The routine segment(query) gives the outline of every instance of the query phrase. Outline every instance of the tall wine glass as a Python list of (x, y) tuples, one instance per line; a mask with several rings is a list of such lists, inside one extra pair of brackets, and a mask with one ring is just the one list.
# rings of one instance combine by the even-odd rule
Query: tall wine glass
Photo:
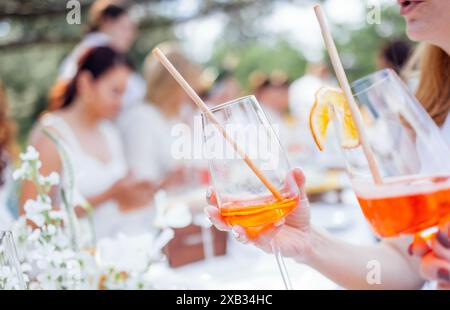
[(0, 289), (18, 289), (23, 290), (27, 288), (26, 285), (21, 268), (12, 234), (10, 231), (0, 231), (0, 270), (2, 274), (0, 277)]
[[(382, 184), (375, 184), (372, 179), (361, 147), (343, 149), (353, 187), (363, 212), (375, 232), (382, 237), (421, 233), (428, 236), (435, 231), (438, 224), (450, 217), (450, 152), (447, 142), (443, 138), (440, 130), (425, 110), (394, 71), (387, 69), (372, 74), (356, 81), (352, 85), (354, 95), (360, 107), (369, 143), (383, 178)], [(336, 118), (335, 126), (339, 127), (344, 118), (344, 112), (334, 107)]]
[[(205, 154), (208, 160), (213, 184), (215, 188), (220, 214), (229, 226), (239, 225), (244, 228), (251, 239), (257, 238), (264, 231), (271, 228), (291, 212), (301, 200), (306, 200), (306, 196), (301, 198), (299, 189), (290, 173), (291, 167), (275, 132), (277, 128), (272, 128), (266, 116), (254, 96), (247, 96), (214, 107), (211, 111), (219, 121), (228, 135), (237, 143), (282, 195), (282, 199), (276, 199), (261, 181), (234, 150), (232, 146), (209, 120), (205, 115), (202, 116), (205, 146)], [(292, 288), (282, 256), (276, 243), (273, 238), (272, 246), (286, 289)]]

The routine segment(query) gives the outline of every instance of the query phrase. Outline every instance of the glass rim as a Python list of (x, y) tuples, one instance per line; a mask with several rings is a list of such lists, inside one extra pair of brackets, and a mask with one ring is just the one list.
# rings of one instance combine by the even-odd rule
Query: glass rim
[(2, 239), (6, 237), (11, 237), (12, 235), (11, 231), (7, 231), (9, 230), (4, 231), (0, 230), (0, 239)]
[(393, 70), (389, 68), (385, 68), (374, 72), (370, 74), (360, 78), (351, 83), (351, 85), (352, 91), (360, 85), (367, 81), (375, 81), (369, 84), (371, 85), (365, 87), (359, 91), (354, 93), (353, 92), (353, 96), (357, 96), (362, 93), (363, 93), (376, 86), (384, 82), (392, 76), (396, 76), (397, 75), (394, 70)]
[[(247, 99), (253, 99), (253, 97), (256, 101), (256, 97), (252, 94), (253, 95), (249, 95), (237, 98), (220, 104), (209, 109), (213, 113), (218, 111), (224, 108), (228, 107), (237, 103), (243, 101)], [(202, 114), (204, 114), (203, 112)]]

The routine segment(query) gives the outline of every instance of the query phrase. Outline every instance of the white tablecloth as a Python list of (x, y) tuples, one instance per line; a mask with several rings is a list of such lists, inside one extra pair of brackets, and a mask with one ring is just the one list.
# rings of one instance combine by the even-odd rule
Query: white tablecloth
[[(277, 267), (275, 257), (265, 253), (253, 246), (240, 244), (230, 236), (227, 255), (220, 257), (216, 257), (177, 268), (171, 268), (164, 262), (152, 266), (148, 274), (156, 288), (167, 289), (256, 289), (284, 289), (283, 283)], [(332, 228), (333, 218), (336, 225), (333, 229), (328, 229), (331, 233), (347, 241), (358, 244), (366, 244), (376, 242), (355, 200), (351, 199), (344, 205), (330, 205), (318, 204), (312, 206), (312, 222), (316, 225), (328, 228)], [(286, 264), (294, 289), (340, 289), (337, 285), (309, 267), (287, 259)]]

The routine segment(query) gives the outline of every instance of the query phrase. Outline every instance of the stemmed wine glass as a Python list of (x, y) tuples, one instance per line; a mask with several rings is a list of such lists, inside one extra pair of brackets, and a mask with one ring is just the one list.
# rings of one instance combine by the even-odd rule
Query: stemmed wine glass
[[(399, 235), (420, 233), (427, 237), (433, 233), (440, 222), (450, 218), (450, 150), (439, 129), (429, 115), (393, 70), (385, 69), (355, 81), (352, 85), (353, 94), (360, 107), (367, 137), (383, 181), (376, 185), (370, 174), (368, 163), (365, 159), (361, 146), (353, 148), (342, 148), (354, 191), (358, 199), (363, 212), (375, 232), (382, 237), (391, 237)], [(335, 126), (340, 128), (345, 119), (344, 110), (334, 107)]]
[[(219, 210), (222, 217), (229, 226), (239, 225), (245, 229), (250, 239), (256, 238), (263, 232), (271, 228), (286, 216), (296, 207), (300, 200), (306, 200), (306, 197), (301, 197), (301, 192), (290, 174), (291, 166), (275, 132), (277, 128), (272, 127), (262, 109), (254, 96), (247, 96), (222, 104), (211, 109), (211, 111), (226, 131), (227, 135), (235, 141), (263, 173), (269, 182), (275, 186), (282, 197), (275, 198), (272, 194), (238, 154), (231, 145), (210, 121), (206, 114), (202, 116), (205, 147), (205, 155), (208, 159), (212, 181), (216, 193)], [(275, 257), (286, 288), (291, 290), (292, 286), (284, 262), (276, 242), (272, 238), (272, 246)]]
[(0, 269), (1, 273), (0, 280), (0, 289), (18, 289), (23, 290), (27, 288), (23, 274), (21, 268), (12, 234), (10, 231), (0, 231)]

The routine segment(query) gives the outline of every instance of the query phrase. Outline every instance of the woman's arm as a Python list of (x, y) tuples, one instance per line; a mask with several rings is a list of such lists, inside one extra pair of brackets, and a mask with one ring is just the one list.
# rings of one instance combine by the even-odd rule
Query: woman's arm
[(111, 187), (105, 191), (97, 195), (92, 196), (87, 198), (88, 203), (94, 207), (96, 207), (108, 201), (113, 200), (114, 200), (115, 197), (114, 192)]
[[(95, 208), (101, 205), (107, 201), (113, 200), (118, 203), (121, 210), (126, 211), (143, 207), (148, 205), (154, 194), (154, 185), (150, 182), (137, 180), (130, 174), (116, 182), (109, 188), (102, 193), (86, 198), (91, 205)], [(30, 137), (30, 142), (40, 154), (40, 160), (42, 164), (39, 172), (43, 175), (47, 175), (53, 172), (62, 173), (62, 163), (56, 146), (53, 141), (46, 136), (41, 130), (40, 126), (34, 128)], [(37, 192), (33, 182), (25, 181), (22, 186), (20, 201), (20, 213), (24, 214), (23, 206), (28, 199), (35, 199)], [(50, 195), (52, 199), (54, 206), (58, 206), (57, 196), (58, 189), (55, 185), (51, 190)], [(84, 210), (77, 208), (77, 214), (80, 216), (84, 215)], [(58, 134), (54, 129), (47, 127), (47, 130), (51, 130)]]
[[(42, 164), (39, 172), (43, 175), (47, 175), (53, 172), (62, 173), (62, 163), (56, 146), (53, 141), (46, 136), (41, 130), (40, 125), (39, 127), (34, 128), (30, 136), (29, 142), (39, 153), (39, 157)], [(28, 199), (35, 199), (37, 192), (33, 183), (29, 181), (24, 181), (21, 188), (20, 203), (20, 214), (24, 213), (23, 206)], [(105, 192), (87, 199), (93, 207), (95, 207), (113, 198), (113, 191), (110, 189)], [(54, 204), (58, 202), (56, 200), (58, 188), (56, 186), (51, 190), (50, 195)], [(53, 130), (57, 135), (58, 133), (51, 128), (47, 128), (47, 130)]]
[(325, 232), (312, 227), (311, 234), (311, 250), (308, 256), (299, 260), (315, 269), (343, 287), (350, 289), (419, 289), (423, 286), (424, 282), (419, 273), (419, 260), (412, 257), (407, 253), (408, 242), (405, 240), (387, 240), (375, 245), (366, 246), (354, 245), (340, 240)]
[[(217, 200), (214, 191), (210, 190), (207, 195), (207, 201), (213, 206), (205, 208), (206, 214), (219, 230), (232, 230), (238, 240), (244, 243), (252, 243), (266, 252), (271, 252), (271, 242), (274, 238), (283, 256), (294, 258), (298, 262), (307, 264), (343, 287), (350, 289), (419, 289), (425, 282), (420, 278), (418, 260), (407, 253), (408, 241), (400, 239), (396, 240), (388, 240), (376, 245), (363, 246), (355, 245), (342, 241), (310, 225), (309, 204), (306, 199), (300, 201), (296, 209), (292, 212), (280, 223), (262, 233), (255, 240), (250, 240), (243, 228), (239, 226), (228, 227), (217, 208)], [(303, 173), (297, 169), (293, 169), (293, 177), (299, 187), (302, 191), (304, 179)]]

